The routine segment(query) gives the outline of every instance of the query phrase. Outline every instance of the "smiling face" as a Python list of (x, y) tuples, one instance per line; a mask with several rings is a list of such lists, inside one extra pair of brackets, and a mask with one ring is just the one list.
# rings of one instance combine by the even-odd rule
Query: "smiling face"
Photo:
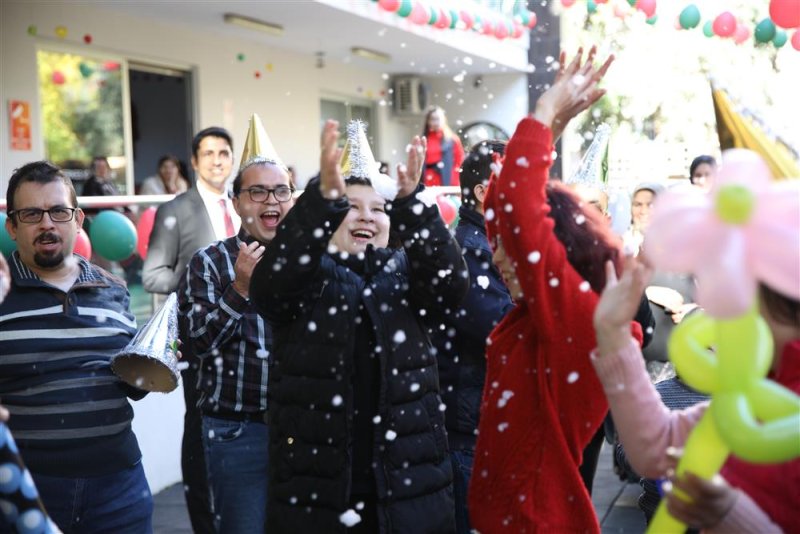
[(223, 192), (231, 172), (233, 161), (232, 150), (228, 142), (223, 137), (207, 136), (201, 140), (196, 153), (192, 158), (192, 165), (197, 175), (199, 181), (218, 193)]
[[(6, 229), (16, 242), (21, 260), (27, 265), (46, 270), (55, 270), (63, 266), (65, 259), (72, 255), (77, 234), (84, 217), (82, 210), (77, 210), (72, 220), (65, 222), (53, 222), (48, 213), (44, 213), (39, 223), (29, 223), (19, 222), (16, 214), (12, 225), (12, 218), (6, 219)], [(74, 208), (68, 188), (60, 179), (47, 183), (21, 182), (14, 195), (14, 209), (19, 210), (31, 208), (48, 209), (59, 207)]]
[(642, 189), (633, 196), (631, 207), (632, 220), (634, 228), (640, 231), (644, 231), (648, 227), (652, 205), (655, 199), (655, 194), (651, 191), (647, 189)]
[(273, 190), (278, 187), (290, 187), (291, 183), (287, 172), (280, 167), (270, 164), (256, 164), (245, 169), (242, 174), (241, 190), (238, 196), (233, 198), (233, 205), (242, 222), (242, 226), (247, 233), (258, 241), (265, 244), (270, 242), (274, 237), (279, 224), (294, 204), (293, 198), (285, 202), (278, 202), (273, 193), (269, 193), (264, 201), (260, 202), (252, 201), (251, 192), (258, 194), (259, 190)]
[(346, 189), (346, 195), (350, 203), (350, 208), (345, 218), (332, 236), (330, 243), (336, 247), (340, 252), (346, 252), (350, 254), (357, 254), (366, 250), (368, 244), (381, 248), (388, 247), (390, 220), (385, 209), (386, 201), (372, 187), (365, 185), (348, 185)]

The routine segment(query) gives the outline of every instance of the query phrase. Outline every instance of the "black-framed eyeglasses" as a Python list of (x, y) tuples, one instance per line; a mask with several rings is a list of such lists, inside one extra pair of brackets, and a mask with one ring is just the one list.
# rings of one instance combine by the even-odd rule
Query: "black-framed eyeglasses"
[(76, 211), (79, 208), (61, 207), (56, 207), (45, 210), (38, 208), (25, 208), (17, 210), (12, 210), (7, 213), (9, 217), (16, 216), (18, 222), (25, 223), (39, 223), (42, 219), (44, 214), (47, 213), (53, 222), (68, 222), (72, 220)]
[(270, 193), (272, 194), (277, 202), (282, 203), (291, 200), (294, 192), (294, 188), (289, 186), (277, 186), (279, 187), (269, 189), (261, 187), (253, 187), (241, 190), (240, 193), (247, 192), (251, 200), (254, 202), (262, 203), (268, 200)]

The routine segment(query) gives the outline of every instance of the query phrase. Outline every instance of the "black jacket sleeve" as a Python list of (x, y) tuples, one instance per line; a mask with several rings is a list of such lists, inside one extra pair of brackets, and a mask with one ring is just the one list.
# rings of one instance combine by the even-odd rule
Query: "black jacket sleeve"
[(322, 198), (318, 180), (312, 180), (279, 226), (275, 237), (267, 247), (261, 260), (256, 266), (252, 275), (249, 294), (252, 301), (266, 320), (272, 323), (291, 322), (300, 313), (311, 296), (320, 293), (324, 282), (320, 267), (322, 258), (326, 252), (329, 240), (344, 218), (349, 208), (349, 203), (345, 197), (333, 201)]
[(409, 261), (409, 276), (411, 287), (411, 293), (415, 306), (421, 309), (438, 308), (447, 313), (456, 309), (466, 294), (469, 286), (469, 277), (465, 263), (458, 245), (439, 215), (437, 205), (426, 206), (416, 195), (424, 190), (424, 185), (420, 184), (415, 192), (408, 196), (394, 201), (390, 212), (392, 232), (401, 240)]
[(656, 325), (656, 322), (651, 309), (649, 301), (646, 295), (642, 295), (639, 307), (633, 320), (637, 322), (641, 325), (643, 336), (642, 348), (647, 347), (650, 342), (652, 341)]

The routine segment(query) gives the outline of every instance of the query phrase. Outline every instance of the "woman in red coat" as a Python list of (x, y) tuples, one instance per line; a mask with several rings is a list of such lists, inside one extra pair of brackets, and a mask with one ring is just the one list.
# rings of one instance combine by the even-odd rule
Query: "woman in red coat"
[[(494, 258), (517, 304), (491, 334), (487, 348), (487, 371), (469, 500), (471, 525), (484, 534), (498, 532), (599, 532), (598, 522), (579, 472), (582, 451), (600, 425), (608, 409), (605, 396), (588, 357), (596, 343), (591, 319), (605, 281), (604, 265), (607, 260), (618, 262), (619, 244), (602, 218), (590, 205), (584, 211), (578, 198), (560, 183), (547, 183), (552, 160), (554, 131), (559, 134), (568, 121), (604, 95), (597, 85), (613, 58), (596, 71), (592, 65), (593, 49), (583, 67), (580, 54), (557, 78), (552, 87), (541, 96), (531, 117), (522, 120), (508, 145), (501, 173), (490, 183), (486, 207), (487, 230), (495, 252)], [(641, 329), (633, 322), (632, 332), (641, 336)]]
[(464, 149), (458, 136), (449, 127), (443, 108), (436, 106), (430, 108), (426, 114), (423, 135), (427, 140), (427, 149), (424, 176), (424, 182), (426, 186), (443, 186), (460, 185), (460, 168), (464, 158)]

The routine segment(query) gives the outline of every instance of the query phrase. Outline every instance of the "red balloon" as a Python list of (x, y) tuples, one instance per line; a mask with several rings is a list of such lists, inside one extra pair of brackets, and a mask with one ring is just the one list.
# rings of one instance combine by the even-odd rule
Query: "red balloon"
[(56, 85), (61, 85), (65, 83), (66, 79), (64, 75), (61, 71), (54, 71), (52, 74), (52, 82)]
[(509, 34), (507, 26), (504, 21), (500, 20), (501, 21), (497, 21), (494, 32), (495, 37), (501, 40), (507, 38)]
[(474, 19), (470, 13), (464, 10), (460, 11), (460, 17), (464, 24), (466, 30), (471, 29), (474, 23)]
[(92, 255), (92, 249), (90, 239), (88, 235), (83, 228), (80, 228), (77, 233), (74, 245), (73, 252), (80, 255), (87, 259), (90, 259)]
[(795, 31), (791, 39), (791, 44), (794, 49), (798, 51), (800, 51), (800, 30), (796, 30), (798, 31)]
[(609, 1), (607, 0), (595, 0), (595, 3), (599, 5), (600, 4), (605, 4)]
[(528, 28), (533, 29), (536, 25), (538, 20), (536, 14), (533, 12), (529, 12), (530, 17), (529, 20), (528, 24)]
[(724, 12), (717, 16), (713, 23), (712, 28), (715, 34), (721, 37), (731, 37), (736, 33), (737, 22), (733, 14), (729, 12)]
[(493, 22), (487, 19), (482, 22), (482, 28), (481, 33), (485, 35), (492, 35), (494, 32), (494, 27)]
[(651, 18), (655, 14), (656, 10), (656, 0), (638, 0), (636, 4), (636, 8), (640, 10), (645, 14), (647, 18)]
[(457, 211), (452, 203), (447, 200), (443, 195), (439, 195), (436, 199), (439, 210), (440, 215), (446, 224), (449, 225), (453, 222), (457, 214)]
[(408, 18), (414, 23), (420, 25), (428, 24), (427, 23), (430, 19), (430, 13), (427, 7), (423, 3), (416, 1), (413, 6), (412, 10)]
[(433, 27), (440, 29), (445, 29), (450, 27), (451, 23), (449, 12), (448, 12), (443, 9), (439, 9), (437, 20)]
[(149, 245), (150, 236), (153, 228), (156, 212), (157, 211), (156, 207), (148, 207), (141, 215), (136, 227), (138, 239), (137, 240), (137, 252), (142, 259), (146, 258)]
[(400, 0), (379, 0), (378, 5), (383, 9), (390, 12), (396, 12), (400, 8), (401, 2)]
[(568, 8), (575, 4), (575, 1), (577, 0), (561, 0), (561, 4), (566, 8)]
[(513, 23), (513, 30), (511, 36), (516, 39), (517, 38), (521, 37), (523, 34), (523, 27), (519, 22), (515, 21)]
[(748, 40), (751, 35), (751, 31), (746, 25), (742, 24), (738, 24), (734, 36), (734, 40), (736, 44), (741, 44)]
[(770, 0), (769, 11), (770, 17), (775, 24), (783, 28), (795, 28), (800, 27), (800, 3), (796, 0)]

